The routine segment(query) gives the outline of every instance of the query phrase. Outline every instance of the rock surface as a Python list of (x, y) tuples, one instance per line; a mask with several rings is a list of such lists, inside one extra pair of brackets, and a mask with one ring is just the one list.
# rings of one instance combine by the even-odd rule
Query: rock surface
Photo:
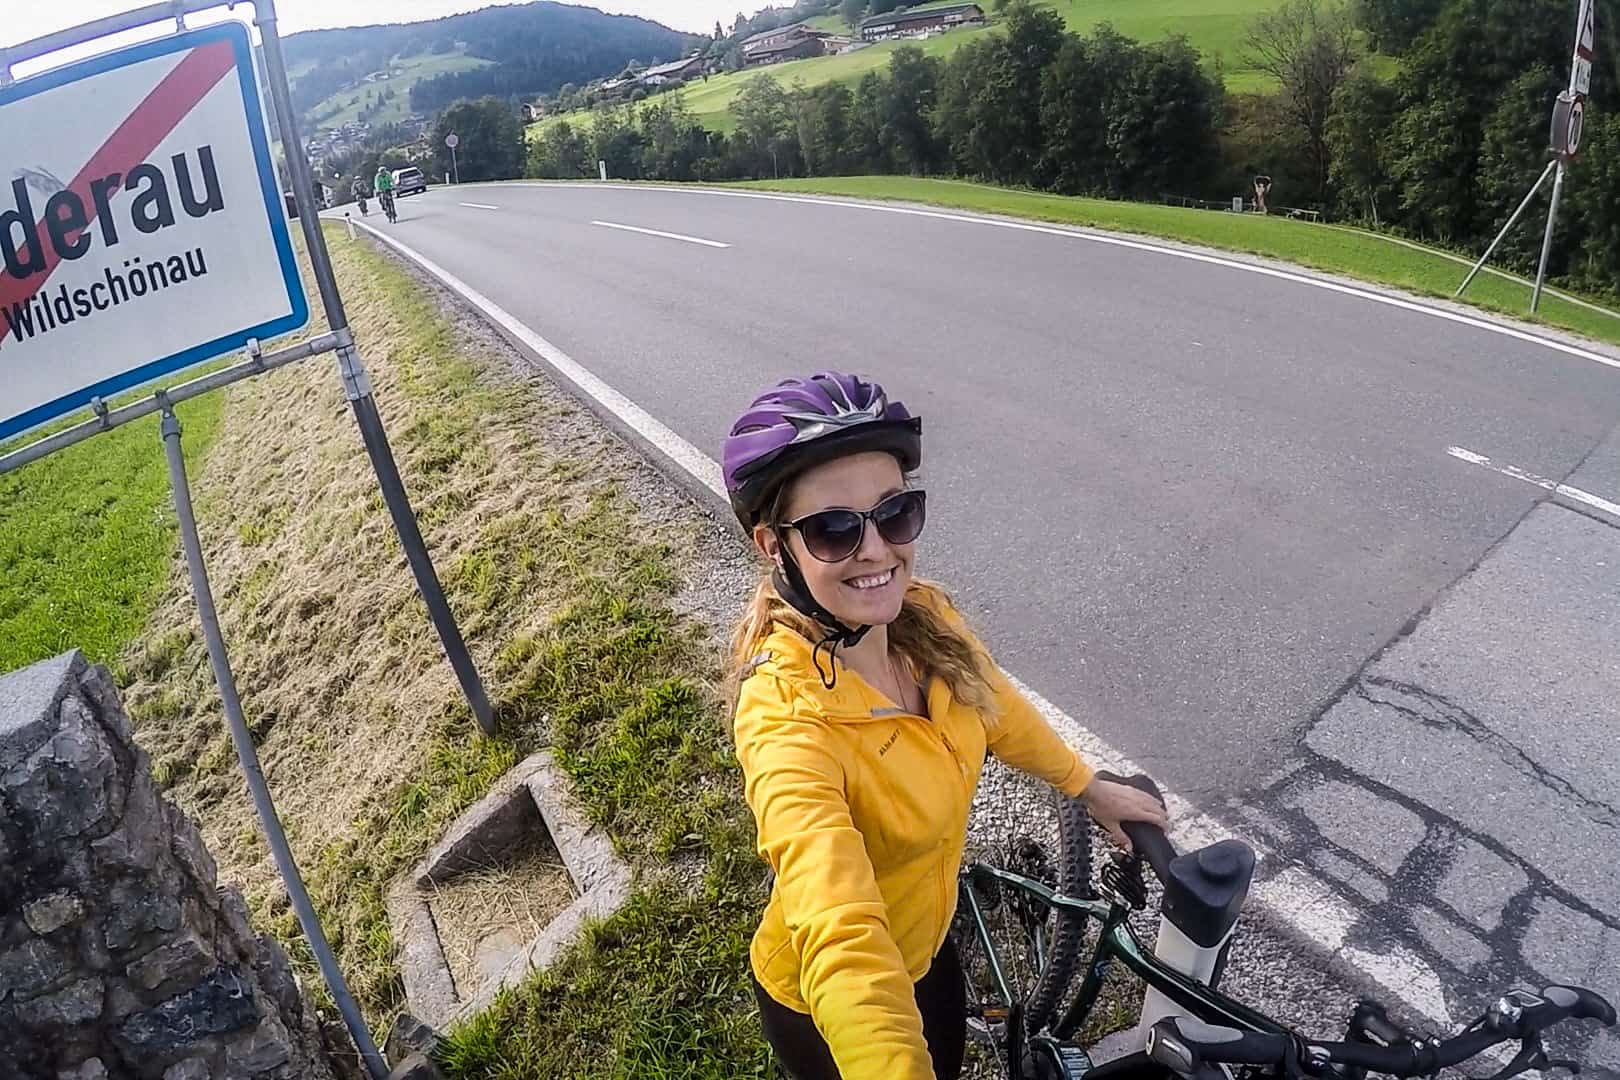
[(214, 864), (193, 822), (159, 795), (109, 675), (74, 652), (0, 678), (0, 1076), (13, 1080), (333, 1080), (314, 1017), (278, 945), (252, 932), (239, 893), (217, 887)]

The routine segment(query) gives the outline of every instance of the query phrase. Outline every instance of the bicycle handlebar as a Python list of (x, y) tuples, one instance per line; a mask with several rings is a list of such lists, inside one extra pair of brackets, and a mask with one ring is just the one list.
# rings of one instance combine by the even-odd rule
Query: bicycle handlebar
[(1252, 1032), (1206, 1024), (1188, 1017), (1169, 1017), (1151, 1027), (1147, 1047), (1149, 1058), (1184, 1077), (1204, 1080), (1219, 1073), (1210, 1067), (1221, 1064), (1301, 1067), (1315, 1073), (1332, 1064), (1361, 1068), (1399, 1077), (1427, 1076), (1467, 1060), (1501, 1042), (1517, 1039), (1529, 1042), (1545, 1030), (1567, 1019), (1596, 1019), (1606, 1027), (1616, 1024), (1616, 1009), (1600, 995), (1580, 987), (1552, 985), (1538, 995), (1522, 990), (1511, 991), (1496, 1002), (1481, 1020), (1462, 1033), (1446, 1040), (1404, 1040), (1384, 1046), (1363, 1042), (1328, 1043), (1300, 1042), (1293, 1035)]
[[(1143, 822), (1127, 821), (1121, 823), (1121, 829), (1131, 841), (1133, 850), (1147, 861), (1161, 881), (1166, 880), (1170, 862), (1176, 858), (1177, 854), (1166, 833), (1156, 826)], [(1133, 787), (1150, 795), (1163, 805), (1164, 799), (1158, 787), (1150, 777), (1141, 774), (1125, 777), (1107, 772), (1098, 772), (1098, 779)]]

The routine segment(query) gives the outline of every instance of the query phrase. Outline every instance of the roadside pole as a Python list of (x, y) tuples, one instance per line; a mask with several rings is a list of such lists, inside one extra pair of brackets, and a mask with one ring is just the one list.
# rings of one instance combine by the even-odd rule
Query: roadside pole
[(1585, 101), (1589, 91), (1595, 44), (1595, 0), (1578, 0), (1575, 42), (1568, 85), (1555, 99), (1548, 146), (1552, 159), (1481, 257), (1472, 267), (1455, 293), (1459, 298), (1522, 215), (1549, 175), (1553, 175), (1553, 184), (1530, 305), (1532, 315), (1538, 311), (1548, 269), (1564, 182), (1569, 168), (1578, 156), (1582, 139)]
[(384, 1078), (389, 1070), (339, 968), (293, 856), (278, 815), (244, 716), (232, 669), (219, 624), (195, 518), (181, 443), (182, 428), (164, 390), (156, 394), (161, 407), (161, 429), (184, 554), (214, 678), (220, 693), (227, 724), (270, 850), (287, 890), (289, 901), (338, 1009), (372, 1078)]
[(481, 679), (447, 601), (401, 479), (359, 350), (348, 335), (349, 327), (314, 204), (312, 181), (291, 101), (283, 53), (277, 30), (274, 0), (253, 0), (267, 75), (279, 121), (282, 143), (300, 211), (300, 222), (329, 327), (335, 333), (349, 338), (337, 351), (339, 373), (389, 511), (420, 592), (468, 704), (481, 730), (492, 737), (496, 731), (493, 711)]
[(1566, 171), (1565, 160), (1561, 155), (1554, 163), (1555, 169), (1553, 186), (1550, 200), (1549, 209), (1531, 301), (1531, 313), (1537, 312), (1544, 285), (1553, 241), (1559, 207)]
[[(173, 216), (153, 230), (79, 229), (77, 238), (34, 217), (25, 180), (13, 183), (28, 260), (8, 245), (0, 290), (14, 314), (0, 381), (0, 440), (90, 408), (94, 416), (0, 455), (0, 475), (158, 412), (185, 559), (214, 678), (252, 800), (299, 924), (369, 1076), (384, 1080), (388, 1068), (342, 975), (292, 854), (245, 719), (206, 569), (184, 462), (176, 404), (317, 355), (334, 352), (345, 393), (411, 570), (473, 715), (487, 735), (496, 733), (490, 702), (440, 584), (391, 450), (369, 379), (347, 320), (320, 225), (315, 184), (299, 137), (272, 0), (252, 0), (264, 67), (293, 185), (293, 199), (330, 330), (267, 354), (260, 341), (299, 330), (310, 315), (286, 224), (281, 187), (276, 180), (249, 29), (238, 20), (188, 31), (185, 15), (221, 6), (221, 0), (164, 0), (0, 49), (0, 102), (11, 139), (0, 141), (0, 159), (10, 160), (32, 129), (44, 126), (91, 162), (81, 176), (44, 194), (82, 221), (93, 174), (109, 185), (140, 167), (157, 170), (147, 159), (183, 119), (207, 141), (195, 152), (204, 177), (201, 197), (182, 184), (182, 209), (192, 222), (189, 243), (210, 244), (206, 266), (201, 245), (186, 256), (139, 246), (159, 243)], [(12, 65), (171, 20), (174, 34), (103, 52), (18, 81)], [(111, 138), (97, 125), (78, 124), (88, 87), (111, 71), (124, 80), (95, 100), (130, 110)], [(245, 349), (246, 359), (111, 408), (104, 396), (153, 383), (209, 360)], [(122, 242), (131, 257), (92, 281), (75, 262), (94, 248), (98, 235), (103, 248)], [(167, 290), (206, 274), (233, 302), (195, 303)], [(150, 277), (138, 253), (145, 251), (147, 268), (167, 260), (170, 276)], [(171, 166), (190, 178), (185, 154), (175, 154)], [(76, 368), (56, 363), (62, 353), (77, 355)], [(153, 79), (144, 95), (129, 90), (143, 78)], [(236, 177), (227, 199), (218, 176)], [(148, 314), (131, 300), (165, 305)], [(45, 238), (53, 245), (54, 261), (44, 255)], [(58, 295), (42, 293), (48, 279)]]
[[(1549, 162), (1534, 184), (1505, 224), (1492, 241), (1478, 261), (1473, 266), (1453, 296), (1460, 297), (1525, 211), (1548, 177), (1558, 166), (1558, 162), (1554, 160)], [(1549, 238), (1551, 234), (1550, 228), (1548, 232)]]

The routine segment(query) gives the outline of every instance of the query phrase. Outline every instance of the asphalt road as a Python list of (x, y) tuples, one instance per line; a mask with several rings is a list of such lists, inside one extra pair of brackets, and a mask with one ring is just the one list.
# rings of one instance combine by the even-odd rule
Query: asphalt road
[[(1392, 648), (1382, 672), (1368, 662), (1438, 602), (1472, 582), (1472, 573), (1547, 491), (1447, 452), (1453, 446), (1556, 482), (1580, 466), (1620, 420), (1620, 370), (1478, 328), (1234, 268), (1067, 237), (810, 201), (758, 199), (657, 188), (466, 186), (403, 201), (395, 235), (491, 299), (692, 443), (716, 457), (728, 423), (757, 390), (784, 376), (830, 366), (873, 374), (926, 420), (924, 481), (932, 497), (919, 568), (949, 584), (1009, 670), (1197, 804), (1271, 828), (1288, 851), (1286, 818), (1333, 839), (1326, 856), (1360, 859), (1339, 875), (1314, 867), (1371, 912), (1425, 897), (1445, 873), (1504, 892), (1467, 927), (1487, 954), (1510, 896), (1550, 943), (1578, 921), (1612, 969), (1620, 955), (1620, 872), (1614, 864), (1614, 707), (1591, 679), (1564, 696), (1521, 694), (1577, 726), (1549, 744), (1596, 785), (1561, 774), (1533, 815), (1502, 793), (1539, 769), (1536, 716), (1491, 743), (1457, 716), (1414, 713), (1422, 682)], [(1616, 588), (1613, 526), (1586, 516), (1515, 546), (1501, 580), (1410, 639), (1420, 669), (1461, 656), (1512, 686), (1561, 675), (1544, 655), (1516, 679), (1470, 635), (1469, 603), (1518, 605), (1496, 631), (1511, 654), (1515, 609), (1529, 638), (1543, 619), (1576, 644), (1614, 634), (1613, 615), (1546, 602), (1528, 577), (1549, 543), (1584, 569), (1579, 596), (1608, 600)], [(1464, 745), (1500, 762), (1502, 740), (1530, 766), (1428, 791), (1435, 777), (1475, 768)], [(1429, 810), (1462, 827), (1441, 864), (1423, 844)], [(1445, 968), (1448, 989), (1503, 972), (1502, 963), (1481, 959)], [(1398, 928), (1439, 953), (1462, 946), (1409, 921)], [(1449, 723), (1461, 735), (1455, 751), (1410, 742)], [(1578, 826), (1540, 843), (1569, 798)], [(1603, 470), (1592, 490), (1620, 501), (1620, 477)], [(1439, 911), (1454, 922), (1481, 906), (1463, 895)], [(1415, 824), (1370, 811), (1367, 800), (1415, 811)], [(1462, 845), (1501, 834), (1484, 855)]]

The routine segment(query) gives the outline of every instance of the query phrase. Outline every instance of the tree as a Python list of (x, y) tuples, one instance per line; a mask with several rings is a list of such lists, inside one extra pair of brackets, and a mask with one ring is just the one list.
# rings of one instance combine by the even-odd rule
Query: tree
[(1610, 295), (1620, 293), (1620, 223), (1620, 115), (1610, 114), (1587, 119), (1574, 181), (1569, 187), (1571, 217), (1578, 225), (1581, 238), (1570, 268), (1571, 275), (1578, 283)]
[(838, 175), (849, 170), (851, 163), (851, 113), (854, 106), (854, 94), (842, 83), (832, 82), (807, 90), (798, 90), (794, 96), (798, 141), (808, 175)]
[(959, 170), (1006, 183), (1036, 184), (1044, 138), (1042, 127), (1042, 81), (1046, 67), (1054, 61), (1067, 37), (1061, 16), (1049, 10), (1033, 8), (1026, 0), (1009, 0), (1002, 18), (1003, 34), (974, 41), (957, 50), (948, 63), (939, 94), (939, 132)]
[(1182, 36), (1176, 36), (1142, 47), (1143, 61), (1134, 67), (1122, 90), (1111, 97), (1109, 143), (1130, 191), (1154, 196), (1167, 191), (1195, 191), (1204, 184), (1218, 162), (1216, 135), (1225, 89), (1204, 72), (1199, 53)]
[[(1482, 126), (1475, 195), (1481, 215), (1477, 225), (1482, 233), (1500, 227), (1547, 163), (1548, 120), (1549, 104), (1565, 85), (1546, 65), (1533, 65), (1504, 88)], [(1525, 270), (1533, 270), (1539, 252), (1542, 234), (1532, 223), (1522, 220), (1505, 238), (1495, 258)], [(1560, 215), (1560, 225), (1566, 232), (1571, 223), (1569, 214)], [(1567, 246), (1559, 242), (1557, 248), (1562, 254)]]
[(522, 123), (513, 107), (503, 100), (490, 96), (474, 102), (459, 102), (444, 111), (435, 124), (431, 138), (434, 155), (433, 170), (441, 175), (452, 172), (451, 150), (445, 144), (446, 137), (454, 131), (460, 138), (455, 151), (454, 170), (462, 181), (517, 178), (522, 175), (525, 167), (525, 152)]
[(737, 139), (746, 155), (745, 167), (754, 176), (775, 176), (792, 172), (794, 141), (792, 137), (788, 94), (771, 76), (761, 74), (745, 84), (733, 106)]
[(643, 179), (644, 140), (636, 122), (635, 114), (629, 106), (599, 108), (594, 116), (589, 139), (592, 158), (605, 163), (610, 177), (616, 179)]
[(878, 72), (867, 72), (857, 86), (851, 108), (846, 154), (851, 167), (860, 171), (884, 173), (893, 172), (893, 164), (887, 158), (881, 139), (882, 117), (887, 93), (886, 82)]
[(596, 175), (590, 157), (589, 149), (583, 136), (566, 121), (561, 121), (540, 135), (530, 150), (528, 168), (528, 176), (547, 179), (577, 179)]
[(940, 60), (926, 55), (916, 46), (905, 46), (895, 50), (890, 59), (889, 76), (881, 106), (879, 138), (895, 168), (917, 175), (929, 172), (936, 165), (938, 156), (933, 130), (933, 118), (940, 75)]
[(643, 174), (649, 178), (684, 181), (694, 179), (698, 163), (710, 153), (709, 134), (692, 115), (681, 92), (664, 94), (642, 109), (639, 119), (643, 140)]
[(1042, 121), (1046, 136), (1039, 170), (1057, 190), (1069, 194), (1094, 193), (1118, 194), (1122, 177), (1109, 147), (1110, 99), (1126, 82), (1140, 58), (1137, 45), (1103, 24), (1090, 39), (1070, 36), (1042, 77)]
[(867, 0), (841, 0), (838, 11), (846, 23), (853, 28), (858, 27), (867, 11)]
[(1342, 211), (1352, 217), (1364, 218), (1380, 226), (1390, 204), (1390, 178), (1386, 138), (1395, 114), (1396, 98), (1393, 88), (1370, 73), (1358, 68), (1339, 88), (1335, 95), (1326, 134), (1331, 163), (1330, 178)]
[(1326, 198), (1331, 162), (1326, 133), (1334, 95), (1355, 62), (1355, 29), (1350, 15), (1338, 0), (1288, 0), (1279, 8), (1256, 18), (1248, 35), (1246, 59), (1250, 66), (1272, 76), (1280, 85), (1279, 94), (1288, 115), (1303, 134), (1312, 159), (1317, 198)]
[(1367, 33), (1370, 48), (1389, 54), (1397, 54), (1407, 49), (1420, 34), (1431, 25), (1444, 6), (1446, 0), (1358, 0), (1355, 13), (1358, 22)]

